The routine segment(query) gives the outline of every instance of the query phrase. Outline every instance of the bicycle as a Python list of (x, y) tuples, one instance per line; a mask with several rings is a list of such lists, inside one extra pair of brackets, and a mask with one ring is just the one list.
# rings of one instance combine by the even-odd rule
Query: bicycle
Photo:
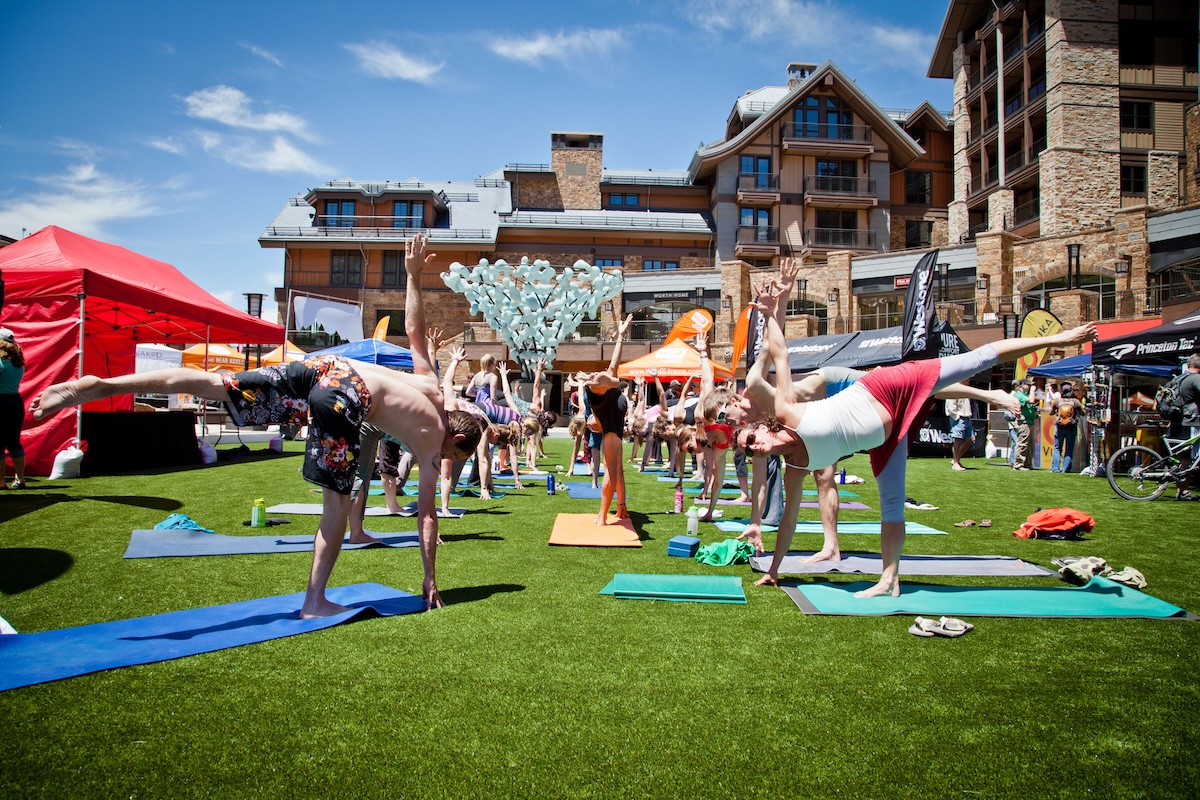
[(1192, 445), (1200, 440), (1200, 434), (1187, 439), (1162, 438), (1169, 452), (1165, 455), (1142, 445), (1126, 446), (1116, 451), (1109, 460), (1107, 467), (1107, 476), (1111, 487), (1120, 496), (1128, 500), (1147, 501), (1160, 497), (1166, 489), (1200, 472), (1200, 455), (1193, 459), (1189, 451)]

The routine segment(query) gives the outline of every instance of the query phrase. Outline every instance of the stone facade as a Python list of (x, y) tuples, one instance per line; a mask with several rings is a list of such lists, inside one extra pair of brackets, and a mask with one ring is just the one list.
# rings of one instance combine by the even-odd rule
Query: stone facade
[(1181, 172), (1184, 162), (1178, 151), (1151, 151), (1148, 155), (1147, 178), (1147, 204), (1156, 209), (1171, 209), (1178, 206), (1181, 198), (1180, 194)]
[(1185, 193), (1185, 201), (1187, 205), (1200, 203), (1200, 103), (1195, 103), (1188, 107), (1185, 118), (1185, 171), (1184, 175)]
[(514, 208), (524, 210), (564, 210), (562, 194), (556, 176), (549, 173), (517, 173), (513, 178)]
[(599, 210), (601, 206), (600, 182), (602, 175), (602, 151), (598, 149), (559, 148), (551, 150), (551, 167), (557, 179), (563, 208), (574, 210)]

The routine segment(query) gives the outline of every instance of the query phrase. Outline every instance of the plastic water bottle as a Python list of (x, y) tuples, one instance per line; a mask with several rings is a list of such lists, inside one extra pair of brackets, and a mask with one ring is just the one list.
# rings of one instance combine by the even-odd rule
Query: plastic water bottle
[(551, 473), (547, 475), (547, 492), (548, 496), (554, 496), (556, 492), (555, 483), (555, 475)]
[(683, 503), (684, 495), (681, 487), (677, 487), (675, 492), (674, 501), (674, 513), (682, 513), (683, 509)]
[(687, 532), (689, 536), (697, 537), (699, 530), (699, 513), (696, 506), (693, 506), (688, 509), (687, 515), (688, 519), (687, 524)]
[(839, 478), (839, 482), (841, 485), (845, 485), (846, 479), (846, 469), (843, 467), (840, 471)]
[(266, 527), (266, 516), (265, 499), (261, 498), (255, 500), (252, 506), (251, 523), (251, 527), (258, 528)]

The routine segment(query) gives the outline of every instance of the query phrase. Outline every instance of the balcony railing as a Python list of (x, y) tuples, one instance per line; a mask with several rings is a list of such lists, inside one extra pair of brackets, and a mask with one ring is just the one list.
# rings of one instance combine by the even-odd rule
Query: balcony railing
[(1019, 227), (1039, 219), (1040, 215), (1040, 199), (1035, 199), (1015, 206), (1013, 212), (1012, 227)]
[(1024, 100), (1020, 93), (1013, 97), (1005, 104), (1004, 111), (1006, 117), (1014, 114), (1022, 108), (1024, 104)]
[(1019, 149), (1014, 152), (1005, 158), (1005, 167), (1006, 173), (1013, 173), (1025, 166), (1026, 162), (1025, 152)]
[(405, 229), (418, 229), (423, 227), (423, 218), (419, 216), (375, 216), (319, 215), (314, 218), (313, 227), (336, 228), (382, 228)]
[(272, 237), (289, 238), (322, 238), (341, 239), (345, 238), (360, 239), (368, 238), (390, 240), (401, 242), (418, 233), (423, 233), (433, 240), (479, 240), (490, 241), (494, 240), (494, 233), (487, 229), (413, 227), (412, 228), (320, 226), (268, 226), (264, 235)]
[(737, 187), (739, 191), (750, 191), (779, 192), (779, 174), (761, 173), (754, 173), (739, 173)]
[(982, 222), (970, 227), (967, 232), (966, 232), (960, 236), (960, 242), (970, 242), (975, 240), (978, 234), (988, 231), (989, 225), (987, 222)]
[(833, 141), (868, 144), (872, 142), (872, 130), (870, 126), (849, 124), (827, 123), (788, 122), (783, 125), (783, 136), (784, 140), (819, 141)]
[[(648, 342), (655, 343), (664, 342), (671, 329), (671, 325), (658, 320), (636, 320), (631, 323), (626, 341)], [(587, 344), (613, 340), (616, 328), (612, 328), (607, 336), (602, 336), (602, 324), (600, 320), (592, 320), (584, 319), (579, 325), (575, 331), (563, 341), (563, 344)]]
[(602, 175), (601, 184), (622, 185), (646, 185), (669, 186), (689, 186), (694, 185), (685, 177), (672, 177), (641, 175)]
[(1031, 83), (1027, 93), (1027, 100), (1031, 103), (1040, 96), (1045, 94), (1046, 90), (1046, 78), (1043, 74), (1039, 79), (1036, 79)]
[(843, 176), (808, 176), (805, 180), (805, 192), (815, 193), (864, 196), (874, 196), (876, 192), (876, 181), (872, 178), (849, 177)]
[(766, 244), (775, 245), (780, 243), (778, 227), (764, 226), (738, 226), (737, 235), (737, 244)]
[(805, 232), (805, 243), (810, 247), (820, 247), (824, 248), (841, 247), (856, 249), (876, 249), (876, 231), (838, 228), (807, 228)]
[(543, 226), (584, 227), (601, 227), (680, 230), (703, 232), (711, 232), (708, 224), (700, 219), (671, 217), (664, 218), (651, 214), (628, 214), (621, 216), (597, 215), (570, 215), (558, 213), (514, 212), (500, 215), (501, 221), (510, 224), (519, 224)]
[(982, 175), (973, 177), (970, 183), (969, 192), (974, 194), (984, 190), (998, 183), (998, 167), (993, 165)]

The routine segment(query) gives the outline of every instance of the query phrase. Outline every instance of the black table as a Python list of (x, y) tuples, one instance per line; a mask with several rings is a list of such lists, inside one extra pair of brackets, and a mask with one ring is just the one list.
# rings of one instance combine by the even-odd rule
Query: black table
[(82, 412), (82, 438), (88, 445), (83, 471), (87, 476), (195, 465), (201, 463), (195, 428), (197, 415), (190, 411), (159, 411), (155, 412)]

